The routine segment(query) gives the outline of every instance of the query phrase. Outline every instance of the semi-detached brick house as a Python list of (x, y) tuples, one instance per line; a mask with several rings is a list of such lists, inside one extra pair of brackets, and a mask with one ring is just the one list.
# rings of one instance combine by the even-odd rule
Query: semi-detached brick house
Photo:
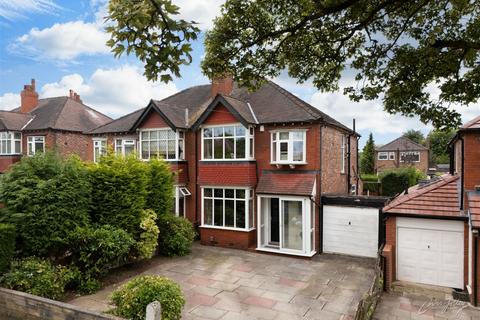
[(386, 219), (386, 241), (383, 254), (387, 259), (386, 278), (388, 288), (397, 281), (405, 281), (461, 289), (469, 293), (472, 304), (478, 306), (480, 299), (480, 286), (479, 282), (480, 272), (479, 241), (478, 237), (480, 225), (480, 116), (462, 126), (452, 141), (451, 172), (428, 184), (412, 187), (407, 193), (396, 198), (383, 209)]
[(319, 210), (320, 196), (325, 193), (348, 194), (355, 183), (354, 175), (357, 171), (357, 134), (347, 127), (272, 82), (268, 82), (254, 93), (239, 87), (230, 79), (225, 78), (206, 85), (194, 86), (160, 101), (151, 100), (148, 106), (90, 131), (92, 136), (93, 160), (97, 160), (110, 145), (120, 154), (137, 151), (142, 160), (160, 156), (167, 160), (176, 173), (176, 199), (175, 212), (199, 226), (201, 242), (205, 244), (304, 256), (311, 256), (319, 252), (320, 232)]
[(407, 138), (402, 136), (382, 146), (375, 147), (375, 172), (379, 173), (389, 169), (412, 166), (425, 173), (427, 173), (429, 166), (429, 149)]
[(11, 111), (0, 111), (0, 173), (5, 172), (10, 165), (20, 160), (23, 155), (32, 155), (38, 152), (42, 152), (47, 149), (56, 149), (61, 155), (77, 154), (84, 160), (91, 160), (93, 151), (91, 136), (84, 133), (111, 121), (110, 118), (83, 104), (79, 96), (71, 90), (69, 96), (40, 99), (35, 89), (35, 83), (33, 79), (30, 85), (25, 85), (21, 93), (21, 106)]

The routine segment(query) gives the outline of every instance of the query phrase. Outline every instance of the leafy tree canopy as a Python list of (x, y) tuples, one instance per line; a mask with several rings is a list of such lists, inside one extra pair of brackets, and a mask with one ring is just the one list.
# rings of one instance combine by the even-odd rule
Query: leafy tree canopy
[(424, 145), (425, 145), (425, 138), (423, 134), (420, 130), (416, 130), (412, 129), (403, 133), (403, 137), (405, 137), (419, 144)]
[[(345, 71), (354, 71), (356, 82), (343, 90), (354, 101), (382, 98), (386, 112), (419, 117), (425, 123), (431, 122), (436, 128), (453, 127), (461, 123), (460, 115), (450, 104), (473, 104), (480, 96), (480, 0), (325, 0), (321, 1), (305, 0), (227, 0), (212, 30), (207, 33), (205, 42), (206, 54), (202, 67), (205, 74), (211, 78), (231, 73), (241, 84), (256, 88), (268, 77), (275, 77), (285, 70), (300, 82), (311, 81), (321, 91), (334, 91), (339, 89), (338, 81)], [(133, 52), (145, 65), (145, 75), (152, 80), (171, 81), (172, 75), (180, 76), (179, 67), (191, 61), (191, 42), (196, 39), (199, 31), (194, 22), (176, 18), (180, 9), (169, 0), (111, 0), (109, 6), (109, 25), (107, 29), (111, 36), (108, 44), (116, 56)], [(432, 95), (432, 86), (440, 88), (438, 96)]]
[(448, 145), (451, 140), (456, 133), (452, 128), (451, 130), (443, 130), (445, 131), (437, 130), (433, 130), (428, 134), (427, 139), (427, 145), (429, 146), (431, 154), (431, 159), (433, 163), (438, 164), (445, 164), (449, 163), (449, 149)]

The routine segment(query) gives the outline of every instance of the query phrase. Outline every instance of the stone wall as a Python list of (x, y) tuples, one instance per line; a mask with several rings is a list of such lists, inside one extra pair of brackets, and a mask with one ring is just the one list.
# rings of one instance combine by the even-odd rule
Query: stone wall
[(17, 291), (0, 288), (0, 320), (6, 319), (15, 320), (41, 320), (45, 319), (54, 320), (112, 320), (114, 319), (121, 320), (121, 318), (97, 313), (86, 310), (76, 306), (52, 300), (29, 294)]

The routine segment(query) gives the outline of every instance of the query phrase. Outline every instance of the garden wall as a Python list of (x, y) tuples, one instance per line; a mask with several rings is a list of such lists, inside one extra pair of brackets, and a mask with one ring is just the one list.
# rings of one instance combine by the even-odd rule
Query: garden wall
[(111, 320), (115, 319), (119, 320), (122, 318), (97, 313), (86, 310), (76, 306), (48, 299), (25, 293), (17, 291), (0, 288), (0, 319), (25, 320), (41, 320), (45, 319), (54, 320)]

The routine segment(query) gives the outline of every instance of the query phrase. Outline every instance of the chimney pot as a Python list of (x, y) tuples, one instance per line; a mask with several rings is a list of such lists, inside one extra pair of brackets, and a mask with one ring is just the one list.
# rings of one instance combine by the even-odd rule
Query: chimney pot
[(24, 85), (24, 89), (20, 92), (21, 99), (20, 113), (28, 113), (30, 112), (38, 106), (38, 94), (35, 89), (35, 79), (31, 79), (31, 84), (29, 85)]

